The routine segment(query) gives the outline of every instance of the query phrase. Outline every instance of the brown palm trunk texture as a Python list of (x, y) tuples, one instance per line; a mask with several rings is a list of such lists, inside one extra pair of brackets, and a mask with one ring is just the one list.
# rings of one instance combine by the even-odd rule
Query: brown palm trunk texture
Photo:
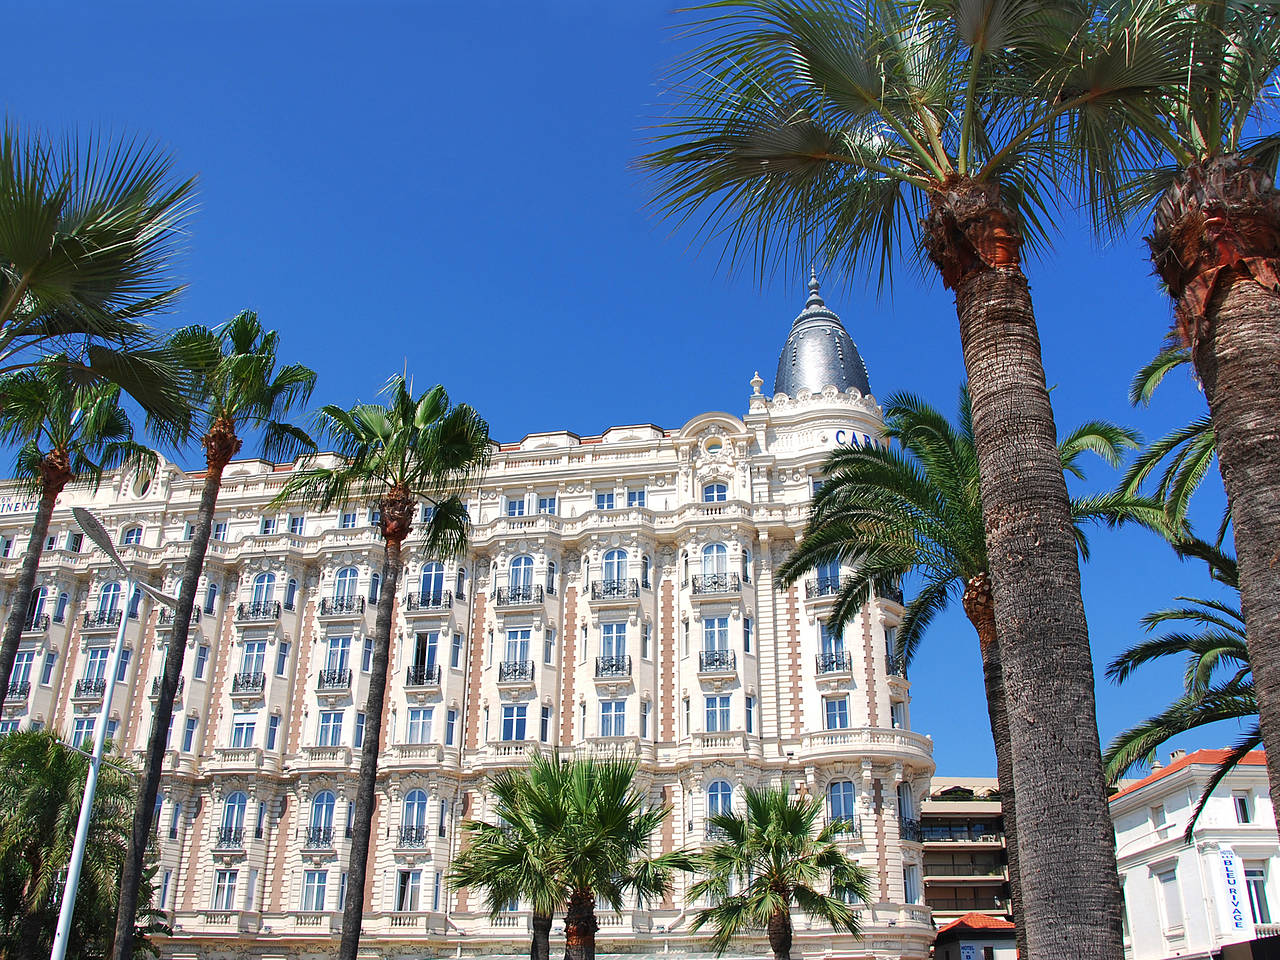
[(564, 960), (595, 960), (595, 938), (598, 924), (594, 909), (595, 898), (592, 890), (574, 890), (567, 903), (565, 932), (566, 938)]
[(773, 953), (774, 960), (789, 960), (793, 939), (793, 930), (791, 918), (788, 912), (780, 909), (775, 911), (769, 919), (767, 931), (770, 947)]

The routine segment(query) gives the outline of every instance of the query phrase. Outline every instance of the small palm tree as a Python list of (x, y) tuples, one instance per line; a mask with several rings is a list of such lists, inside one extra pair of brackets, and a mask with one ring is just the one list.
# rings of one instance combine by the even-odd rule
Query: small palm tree
[(49, 356), (33, 367), (0, 377), (0, 441), (19, 445), (15, 475), (39, 501), (0, 647), (0, 701), (7, 694), (22, 632), (32, 615), (27, 601), (31, 597), (55, 502), (69, 483), (82, 482), (95, 489), (106, 471), (128, 465), (154, 470), (155, 453), (133, 441), (133, 427), (120, 402), (120, 387), (100, 382), (85, 383), (64, 355)]
[[(882, 594), (910, 571), (923, 577), (923, 586), (907, 604), (897, 632), (897, 661), (906, 673), (931, 622), (958, 599), (978, 636), (989, 716), (1004, 807), (1014, 911), (1020, 915), (1021, 893), (1008, 712), (1002, 668), (1002, 644), (992, 594), (992, 567), (988, 556), (968, 391), (962, 387), (956, 424), (926, 402), (909, 394), (894, 394), (884, 403), (884, 437), (902, 448), (872, 445), (835, 450), (824, 466), (824, 479), (803, 536), (794, 553), (778, 568), (779, 583), (793, 585), (810, 571), (841, 563), (856, 567), (853, 575), (841, 581), (828, 625), (838, 635), (876, 591)], [(1083, 479), (1081, 457), (1090, 452), (1115, 467), (1125, 449), (1138, 446), (1135, 433), (1104, 420), (1082, 424), (1059, 442), (1061, 469)], [(1161, 523), (1160, 507), (1153, 502), (1112, 494), (1071, 500), (1071, 510), (1079, 552), (1087, 560), (1088, 544), (1083, 525), (1091, 521)]]
[[(7, 812), (0, 824), (0, 953), (15, 960), (32, 960), (48, 956), (60, 907), (59, 889), (73, 843), (87, 770), (87, 757), (60, 742), (52, 731), (22, 732), (0, 736), (0, 807)], [(81, 958), (102, 957), (110, 952), (119, 870), (124, 857), (132, 810), (136, 800), (132, 771), (120, 758), (106, 757), (101, 771), (71, 930), (69, 956)], [(150, 907), (152, 869), (145, 879), (141, 906), (126, 934), (136, 947), (149, 948), (143, 931), (168, 932), (156, 926), (157, 915)]]
[(183, 570), (148, 739), (138, 803), (134, 812), (129, 851), (124, 867), (117, 915), (115, 960), (130, 960), (133, 940), (123, 935), (134, 917), (143, 876), (145, 852), (152, 825), (175, 696), (182, 670), (199, 581), (204, 565), (224, 469), (242, 446), (242, 434), (250, 430), (260, 433), (262, 456), (277, 462), (314, 449), (314, 443), (306, 433), (283, 418), (309, 400), (317, 374), (303, 364), (279, 364), (277, 332), (264, 330), (255, 312), (244, 311), (217, 329), (196, 326), (183, 329), (173, 337), (180, 350), (200, 364), (188, 397), (190, 416), (166, 432), (181, 442), (198, 435), (205, 452), (206, 466), (200, 502)]
[(1067, 163), (1092, 171), (1094, 153), (1113, 150), (1114, 130), (1099, 121), (1142, 108), (1177, 74), (1172, 62), (1143, 70), (1163, 38), (1113, 31), (1092, 5), (968, 0), (745, 0), (704, 5), (692, 30), (701, 46), (680, 64), (674, 106), (642, 164), (659, 177), (657, 204), (682, 224), (700, 214), (703, 235), (725, 243), (729, 261), (753, 260), (761, 274), (821, 261), (866, 274), (878, 263), (881, 280), (902, 256), (928, 266), (955, 296), (963, 355), (973, 397), (975, 443), (997, 604), (1006, 622), (1005, 670), (1013, 713), (1012, 747), (1026, 823), (1026, 923), (1032, 955), (1048, 960), (1121, 953), (1121, 906), (1096, 728), (1094, 682), (1070, 512), (1022, 248), (1049, 243), (1054, 209), (1065, 191), (1096, 189), (1096, 176), (1065, 177)]
[(814, 797), (791, 797), (785, 788), (745, 789), (746, 814), (723, 813), (710, 817), (708, 823), (722, 831), (725, 839), (710, 846), (697, 860), (696, 869), (706, 875), (689, 889), (690, 900), (710, 900), (711, 905), (698, 911), (691, 927), (694, 932), (709, 924), (716, 930), (710, 942), (720, 956), (738, 936), (766, 930), (775, 960), (789, 959), (794, 935), (791, 914), (793, 906), (841, 931), (860, 936), (860, 921), (850, 904), (868, 901), (872, 889), (866, 872), (843, 852), (841, 839), (850, 828), (842, 818), (819, 824), (823, 801)]
[(7, 123), (0, 137), (0, 375), (28, 367), (42, 354), (59, 353), (86, 378), (103, 378), (122, 386), (152, 415), (168, 418), (183, 413), (184, 360), (139, 321), (172, 305), (182, 289), (170, 276), (194, 192), (194, 179), (176, 180), (172, 175), (172, 158), (156, 146), (133, 138), (113, 143), (97, 136), (55, 139)]
[(402, 546), (410, 531), (420, 502), (428, 505), (423, 548), (433, 556), (447, 559), (460, 554), (466, 545), (471, 525), (461, 495), (487, 466), (491, 451), (487, 425), (469, 405), (451, 404), (443, 387), (436, 385), (415, 399), (404, 376), (393, 376), (384, 389), (385, 404), (358, 404), (349, 410), (329, 404), (318, 413), (324, 435), (337, 452), (338, 463), (297, 470), (288, 480), (276, 502), (281, 504), (299, 500), (316, 503), (323, 509), (352, 498), (376, 504), (385, 548), (373, 641), (373, 656), (365, 714), (367, 719), (357, 787), (339, 960), (355, 960), (360, 937), (377, 768), (397, 591), (403, 567)]

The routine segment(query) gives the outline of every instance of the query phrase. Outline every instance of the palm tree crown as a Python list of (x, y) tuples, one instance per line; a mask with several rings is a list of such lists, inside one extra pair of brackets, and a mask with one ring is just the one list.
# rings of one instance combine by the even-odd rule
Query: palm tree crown
[(851, 830), (848, 822), (837, 818), (819, 825), (823, 805), (820, 797), (791, 797), (784, 788), (745, 789), (746, 815), (729, 812), (709, 817), (709, 824), (723, 832), (724, 839), (709, 846), (695, 864), (704, 877), (689, 889), (689, 899), (712, 901), (695, 915), (692, 931), (710, 924), (715, 930), (710, 942), (720, 955), (742, 934), (766, 931), (776, 959), (789, 957), (792, 930), (791, 911), (796, 906), (810, 916), (857, 936), (860, 932), (859, 918), (849, 904), (865, 902), (871, 893), (868, 875), (842, 850), (842, 838)]

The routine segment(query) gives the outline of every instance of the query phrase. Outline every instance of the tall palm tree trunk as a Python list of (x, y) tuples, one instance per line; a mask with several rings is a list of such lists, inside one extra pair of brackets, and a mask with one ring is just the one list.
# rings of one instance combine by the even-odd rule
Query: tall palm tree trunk
[(1115, 960), (1122, 956), (1119, 886), (1097, 728), (1094, 681), (1070, 509), (1029, 290), (1018, 261), (1021, 238), (994, 185), (958, 181), (934, 196), (926, 225), (928, 252), (955, 294), (965, 364), (971, 390), (974, 431), (1008, 709), (1012, 770), (1017, 800), (1018, 858), (1029, 955), (1038, 960), (1075, 960), (1078, 956)]
[(207, 466), (197, 518), (181, 581), (172, 632), (167, 646), (160, 686), (148, 739), (137, 808), (134, 815), (128, 850), (122, 869), (114, 938), (113, 960), (132, 960), (134, 941), (133, 933), (144, 868), (146, 848), (151, 832), (178, 682), (181, 675), (200, 576), (202, 572), (211, 535), (214, 514), (224, 469), (242, 445), (231, 424), (220, 422), (214, 424), (204, 439)]
[(412, 514), (412, 501), (406, 505), (393, 502), (389, 496), (381, 505), (385, 550), (374, 634), (374, 646), (365, 712), (366, 722), (353, 815), (354, 821), (347, 873), (348, 880), (338, 960), (355, 960), (361, 932), (368, 858), (375, 798), (375, 788), (389, 664), (389, 650), (398, 584), (402, 569), (402, 543), (409, 530), (408, 516)]
[[(1280, 744), (1280, 414), (1280, 196), (1268, 175), (1243, 158), (1225, 156), (1188, 168), (1166, 193), (1156, 210), (1151, 245), (1153, 261), (1176, 301), (1176, 316), (1209, 404), (1220, 468), (1233, 521), (1243, 611), (1264, 743)], [(1268, 751), (1268, 775), (1272, 796), (1280, 796), (1280, 750)]]
[(567, 906), (565, 932), (566, 937), (565, 960), (595, 960), (595, 937), (598, 926), (594, 908), (595, 904), (594, 892), (587, 890), (575, 890), (570, 896)]
[[(42, 960), (41, 939), (50, 926), (51, 917), (48, 903), (37, 903), (29, 889), (26, 895), (19, 900), (24, 906), (23, 912), (18, 919), (19, 927), (18, 943), (13, 960)], [(29, 886), (34, 886), (44, 869), (44, 859), (38, 852), (27, 856)]]
[(785, 910), (779, 909), (773, 913), (768, 923), (767, 933), (770, 946), (773, 952), (774, 960), (789, 960), (793, 939), (793, 928), (789, 913)]
[(979, 638), (988, 713), (997, 762), (997, 775), (1002, 807), (1012, 908), (1016, 924), (1016, 935), (1019, 957), (1028, 957), (1021, 891), (1017, 842), (1017, 827), (1007, 703), (1005, 695), (1001, 653), (997, 634), (990, 576), (984, 573), (969, 579), (963, 597), (963, 607)]
[(549, 940), (553, 919), (552, 915), (534, 912), (531, 917), (532, 935), (530, 953), (530, 960), (549, 960)]
[(34, 588), (39, 564), (56, 500), (69, 481), (71, 475), (67, 458), (56, 451), (46, 456), (41, 463), (41, 494), (20, 572), (15, 588), (15, 593), (0, 645), (0, 704), (7, 697), (13, 667), (23, 631), (27, 626), (30, 598)]

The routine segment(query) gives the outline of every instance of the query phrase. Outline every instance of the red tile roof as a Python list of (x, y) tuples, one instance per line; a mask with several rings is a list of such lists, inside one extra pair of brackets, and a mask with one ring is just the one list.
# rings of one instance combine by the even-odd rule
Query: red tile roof
[[(1232, 751), (1225, 749), (1202, 749), (1186, 755), (1112, 795), (1111, 800), (1130, 794), (1192, 764), (1200, 764), (1217, 765), (1230, 756)], [(1240, 762), (1241, 765), (1265, 765), (1265, 751), (1258, 750), (1249, 752)]]
[(970, 912), (947, 924), (938, 931), (938, 935), (961, 928), (1011, 931), (1015, 929), (1015, 924), (1003, 918), (977, 912)]

